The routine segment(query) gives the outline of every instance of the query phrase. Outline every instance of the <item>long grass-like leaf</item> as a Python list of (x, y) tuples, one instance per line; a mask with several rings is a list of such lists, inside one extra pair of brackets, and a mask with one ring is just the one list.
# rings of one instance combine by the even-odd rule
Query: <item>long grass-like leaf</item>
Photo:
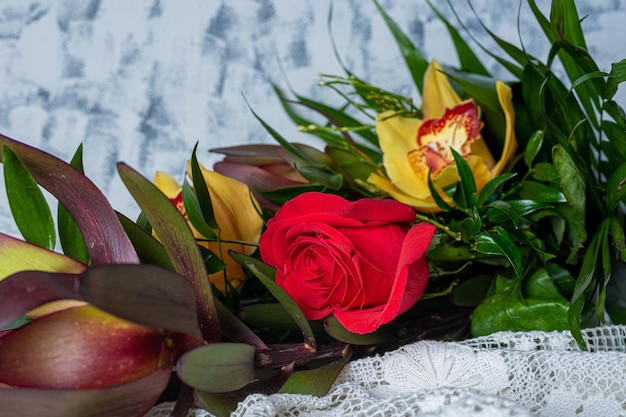
[(424, 75), (429, 64), (428, 61), (414, 45), (411, 41), (403, 32), (400, 28), (386, 12), (377, 0), (373, 0), (378, 10), (395, 39), (415, 84), (420, 94), (423, 93), (424, 83)]

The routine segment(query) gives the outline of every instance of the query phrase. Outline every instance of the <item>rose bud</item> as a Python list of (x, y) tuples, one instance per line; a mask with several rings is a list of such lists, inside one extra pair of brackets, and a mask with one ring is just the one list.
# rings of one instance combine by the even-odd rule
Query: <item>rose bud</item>
[(435, 227), (425, 222), (412, 226), (416, 218), (415, 212), (410, 206), (391, 200), (362, 199), (353, 203), (335, 195), (312, 192), (303, 194), (287, 202), (268, 223), (260, 242), (260, 253), (264, 262), (277, 268), (276, 283), (285, 290), (300, 307), (308, 319), (317, 321), (332, 314), (347, 331), (360, 334), (370, 333), (411, 308), (422, 296), (429, 277), (429, 269), (425, 254), (433, 237)]
[(171, 360), (171, 354), (160, 330), (132, 323), (116, 317), (89, 305), (84, 305), (55, 312), (37, 319), (23, 327), (8, 333), (0, 338), (0, 383), (13, 387), (67, 389), (91, 389), (113, 386), (136, 380), (150, 374)]

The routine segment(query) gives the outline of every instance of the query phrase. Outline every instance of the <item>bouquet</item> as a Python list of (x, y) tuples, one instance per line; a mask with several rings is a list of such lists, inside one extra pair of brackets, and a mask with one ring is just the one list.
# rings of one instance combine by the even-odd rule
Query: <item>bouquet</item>
[[(176, 400), (173, 416), (184, 416), (195, 401), (215, 415), (228, 415), (247, 394), (284, 392), (324, 395), (349, 360), (390, 350), (421, 339), (459, 340), (506, 330), (569, 330), (583, 348), (582, 328), (607, 322), (626, 323), (624, 278), (613, 273), (625, 261), (624, 210), (626, 171), (626, 115), (614, 98), (619, 84), (626, 80), (626, 59), (602, 72), (587, 50), (574, 0), (553, 0), (548, 18), (541, 13), (534, 0), (526, 1), (552, 47), (545, 61), (489, 32), (502, 53), (486, 52), (510, 72), (510, 80), (495, 80), (455, 26), (426, 1), (448, 29), (458, 56), (458, 69), (425, 58), (376, 1), (377, 8), (394, 37), (422, 99), (402, 96), (373, 86), (346, 68), (343, 76), (323, 75), (319, 87), (333, 89), (343, 104), (330, 105), (275, 88), (286, 114), (301, 130), (324, 140), (324, 149), (289, 141), (250, 110), (277, 143), (212, 149), (225, 157), (210, 170), (199, 164), (195, 147), (182, 182), (161, 171), (150, 181), (122, 162), (116, 170), (142, 211), (135, 221), (114, 210), (83, 172), (81, 147), (69, 163), (5, 136), (0, 136), (6, 189), (11, 211), (24, 240), (0, 234), (0, 404), (13, 415), (143, 416), (157, 401)], [(39, 187), (45, 188), (59, 200), (56, 223)], [(567, 76), (560, 78), (552, 70), (558, 60)]]

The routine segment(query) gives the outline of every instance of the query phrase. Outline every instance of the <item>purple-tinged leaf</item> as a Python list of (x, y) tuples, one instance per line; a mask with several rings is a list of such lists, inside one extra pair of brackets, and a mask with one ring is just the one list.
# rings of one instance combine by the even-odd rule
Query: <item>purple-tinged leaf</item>
[(371, 333), (365, 334), (363, 335), (350, 332), (343, 327), (334, 316), (331, 315), (324, 319), (324, 327), (327, 333), (333, 338), (342, 342), (357, 345), (376, 345), (391, 339), (393, 335), (389, 331), (382, 327)]
[(197, 348), (186, 353), (179, 359), (176, 370), (177, 374), (184, 383), (200, 391), (207, 392), (225, 392), (234, 391), (242, 388), (253, 380), (255, 372), (254, 366), (256, 349), (252, 345), (237, 343), (214, 343)]
[(217, 153), (225, 155), (225, 161), (230, 163), (260, 166), (270, 164), (285, 163), (279, 152), (281, 148), (279, 145), (267, 144), (250, 144), (248, 145), (241, 145), (229, 147), (216, 148), (210, 149), (210, 152)]
[(14, 273), (26, 270), (37, 270), (51, 272), (81, 273), (87, 266), (69, 257), (28, 243), (5, 234), (0, 233), (0, 267), (0, 281), (6, 277)]
[(258, 349), (268, 349), (267, 345), (261, 340), (259, 336), (250, 329), (219, 300), (216, 300), (217, 309), (220, 320), (223, 335), (230, 340), (240, 343), (246, 343), (254, 346)]
[(194, 286), (199, 323), (202, 329), (204, 338), (207, 342), (216, 342), (220, 340), (220, 327), (215, 304), (205, 264), (195, 239), (186, 221), (177, 209), (158, 188), (127, 165), (123, 163), (118, 163), (118, 172), (129, 191), (140, 207), (168, 254), (176, 272), (183, 276)]
[(37, 149), (4, 136), (0, 134), (0, 144), (9, 147), (28, 169), (36, 181), (58, 199), (68, 210), (77, 223), (85, 239), (91, 260), (93, 265), (116, 263), (140, 263), (133, 247), (110, 204), (98, 188), (86, 177), (77, 170), (61, 160), (51, 155)]
[(80, 291), (86, 301), (116, 316), (138, 323), (150, 326), (188, 334), (198, 338), (202, 337), (197, 321), (197, 314), (195, 308), (195, 295), (192, 286), (181, 276), (171, 271), (156, 266), (145, 265), (111, 265), (91, 268), (84, 272), (80, 280)]
[(38, 271), (24, 271), (11, 275), (0, 282), (0, 303), (2, 307), (0, 315), (0, 327), (7, 325), (27, 312), (45, 303), (58, 300), (81, 300), (82, 298), (77, 291), (79, 279), (79, 275), (67, 273), (53, 273)]
[(147, 376), (128, 383), (107, 388), (87, 390), (37, 389), (26, 388), (0, 389), (0, 401), (3, 415), (26, 417), (65, 417), (70, 416), (93, 417), (140, 417), (146, 414), (156, 402), (168, 383), (171, 375), (171, 365), (156, 370)]
[(156, 265), (160, 266), (167, 269), (173, 270), (174, 268), (168, 255), (162, 244), (137, 224), (122, 214), (117, 213), (119, 219), (122, 225), (134, 246), (142, 263)]
[(278, 391), (293, 372), (294, 366), (290, 365), (267, 378), (259, 380), (247, 385), (240, 390), (224, 393), (212, 393), (196, 391), (196, 398), (206, 410), (218, 417), (228, 417), (236, 408), (239, 402), (243, 401), (250, 394), (258, 393), (268, 395), (278, 392)]

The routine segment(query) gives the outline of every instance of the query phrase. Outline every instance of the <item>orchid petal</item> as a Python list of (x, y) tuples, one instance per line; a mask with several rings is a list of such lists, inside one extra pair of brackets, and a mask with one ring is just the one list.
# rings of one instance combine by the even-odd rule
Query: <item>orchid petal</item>
[(504, 113), (506, 126), (504, 147), (500, 159), (497, 163), (491, 170), (492, 176), (496, 176), (500, 174), (505, 166), (511, 159), (514, 155), (517, 148), (517, 143), (514, 130), (515, 114), (512, 99), (512, 92), (510, 87), (501, 81), (496, 81), (496, 89), (500, 103)]
[(451, 109), (457, 105), (462, 101), (458, 94), (456, 93), (444, 72), (440, 64), (434, 59), (426, 71), (425, 76), (422, 107), (423, 109), (424, 119), (438, 119), (442, 117), (447, 109)]

